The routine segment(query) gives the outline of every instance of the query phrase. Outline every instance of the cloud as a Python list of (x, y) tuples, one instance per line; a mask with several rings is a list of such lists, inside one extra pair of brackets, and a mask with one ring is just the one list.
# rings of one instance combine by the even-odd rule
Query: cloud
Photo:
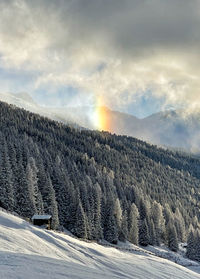
[(200, 108), (199, 90), (200, 86), (199, 74), (200, 46), (200, 0), (194, 0), (100, 0), (70, 0), (66, 1), (40, 0), (33, 1), (29, 0), (2, 0), (0, 4), (0, 67), (14, 70), (36, 72), (33, 82), (33, 91), (41, 87), (53, 91), (64, 86), (74, 87), (79, 91), (81, 96), (87, 95), (94, 99), (98, 96), (103, 96), (106, 105), (116, 108), (131, 103), (136, 96), (148, 94), (149, 90), (156, 98), (166, 98), (166, 104), (185, 106), (189, 111)]

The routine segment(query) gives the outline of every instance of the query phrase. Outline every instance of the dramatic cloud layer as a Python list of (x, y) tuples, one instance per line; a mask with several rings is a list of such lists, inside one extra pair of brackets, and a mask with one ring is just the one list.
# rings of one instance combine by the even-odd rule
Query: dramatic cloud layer
[[(155, 97), (166, 99), (166, 104), (186, 107), (190, 110), (199, 109), (200, 105), (199, 89), (200, 85), (200, 50), (200, 0), (100, 0), (70, 0), (66, 1), (38, 0), (18, 0), (14, 1), (8, 0), (0, 0), (0, 66), (3, 71), (13, 69), (19, 72), (26, 72), (33, 76), (32, 81), (33, 91), (40, 88), (54, 92), (63, 87), (71, 87), (76, 89), (79, 98), (91, 100), (99, 96), (103, 96), (106, 105), (118, 108), (134, 101), (135, 96), (152, 93)], [(77, 93), (74, 100), (77, 100)]]

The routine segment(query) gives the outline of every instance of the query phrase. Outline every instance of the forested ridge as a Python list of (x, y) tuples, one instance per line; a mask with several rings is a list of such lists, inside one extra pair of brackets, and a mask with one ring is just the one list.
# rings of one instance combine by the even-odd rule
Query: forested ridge
[(178, 241), (185, 241), (188, 233), (198, 236), (200, 212), (199, 214), (200, 196), (200, 159), (181, 153), (162, 149), (131, 137), (111, 135), (107, 132), (92, 131), (70, 127), (18, 108), (1, 102), (0, 107), (0, 206), (16, 212), (22, 216), (30, 218), (34, 214), (53, 214), (53, 228), (65, 227), (77, 236), (82, 238), (99, 240), (103, 238), (110, 242), (115, 243), (119, 240), (123, 241), (127, 239), (133, 243), (142, 245), (166, 243), (175, 252), (178, 248)]

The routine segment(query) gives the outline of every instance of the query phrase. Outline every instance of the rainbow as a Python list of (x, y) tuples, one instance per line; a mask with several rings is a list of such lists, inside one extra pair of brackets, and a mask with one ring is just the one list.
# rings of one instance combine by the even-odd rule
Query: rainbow
[(111, 123), (110, 114), (109, 110), (105, 107), (104, 102), (102, 97), (98, 97), (94, 115), (95, 128), (101, 131), (111, 131)]

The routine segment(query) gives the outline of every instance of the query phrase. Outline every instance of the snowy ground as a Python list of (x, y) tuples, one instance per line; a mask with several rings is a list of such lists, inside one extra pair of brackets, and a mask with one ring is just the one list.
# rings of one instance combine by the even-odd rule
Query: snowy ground
[(128, 279), (132, 278), (153, 279), (165, 279), (170, 278), (185, 279), (200, 278), (200, 274), (170, 261), (153, 255), (142, 250), (134, 251), (132, 250), (128, 251), (127, 248), (121, 250), (110, 247), (105, 247), (95, 243), (90, 243), (78, 240), (66, 234), (57, 233), (52, 231), (47, 231), (33, 226), (21, 219), (17, 217), (0, 210), (0, 279), (7, 279), (60, 279), (64, 278), (77, 279), (82, 278), (86, 279), (113, 278)]

